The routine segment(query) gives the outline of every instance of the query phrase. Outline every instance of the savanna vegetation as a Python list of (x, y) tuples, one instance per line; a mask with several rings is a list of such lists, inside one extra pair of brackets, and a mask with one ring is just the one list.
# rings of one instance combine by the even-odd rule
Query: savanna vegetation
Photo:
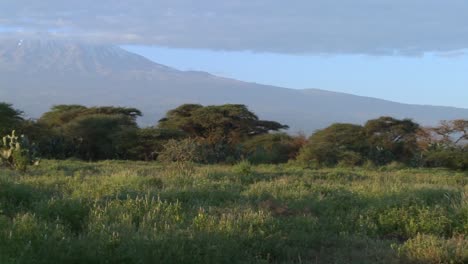
[[(273, 121), (261, 120), (245, 106), (232, 104), (213, 106), (204, 106), (196, 104), (186, 104), (169, 111), (155, 126), (143, 128), (138, 127), (137, 118), (143, 114), (137, 109), (118, 107), (87, 107), (79, 105), (57, 105), (36, 120), (24, 120), (21, 111), (4, 102), (0, 107), (0, 132), (7, 136), (14, 129), (17, 135), (27, 135), (22, 139), (31, 142), (35, 154), (45, 159), (65, 159), (74, 158), (86, 161), (114, 160), (171, 161), (183, 160), (206, 164), (231, 164), (244, 160), (257, 164), (301, 163), (303, 166), (316, 168), (325, 167), (381, 166), (394, 163), (410, 167), (443, 167), (461, 170), (468, 170), (468, 120), (442, 121), (440, 125), (435, 127), (423, 127), (409, 119), (400, 120), (390, 117), (382, 117), (370, 120), (364, 125), (337, 123), (314, 133), (308, 138), (303, 135), (291, 135), (284, 132), (289, 126)], [(178, 151), (184, 153), (183, 158), (176, 155)]]
[(404, 169), (388, 166), (377, 168), (337, 168), (307, 169), (291, 165), (254, 165), (244, 162), (234, 165), (194, 165), (182, 167), (161, 163), (110, 161), (91, 163), (76, 161), (43, 161), (40, 166), (33, 167), (25, 173), (4, 169), (0, 178), (0, 263), (238, 263), (468, 263), (468, 173), (441, 169)]
[(153, 127), (141, 128), (136, 124), (141, 112), (134, 108), (57, 105), (37, 120), (26, 120), (22, 112), (3, 102), (0, 106), (0, 131), (4, 137), (0, 144), (0, 263), (320, 263), (468, 263), (468, 120), (443, 121), (436, 127), (423, 127), (411, 120), (386, 117), (370, 120), (365, 124), (333, 124), (308, 136), (286, 134), (287, 125), (260, 119), (243, 105), (206, 106), (189, 104), (173, 109)]

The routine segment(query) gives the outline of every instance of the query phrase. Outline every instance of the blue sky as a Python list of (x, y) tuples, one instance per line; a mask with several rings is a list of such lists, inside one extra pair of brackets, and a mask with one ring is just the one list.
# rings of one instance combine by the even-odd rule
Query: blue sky
[(227, 1), (211, 0), (99, 0), (64, 1), (60, 0), (1, 0), (0, 5), (0, 37), (5, 35), (23, 38), (40, 35), (58, 38), (76, 39), (96, 43), (124, 46), (157, 62), (180, 69), (202, 70), (215, 74), (242, 80), (293, 88), (317, 88), (350, 93), (410, 103), (455, 106), (468, 108), (468, 55), (462, 51), (468, 51), (468, 1), (464, 0), (355, 0), (351, 1), (335, 0), (297, 0), (293, 1), (275, 0), (231, 0)]
[(409, 103), (453, 106), (468, 108), (468, 55), (462, 52), (438, 54), (430, 53), (420, 56), (384, 56), (362, 55), (290, 55), (284, 54), (202, 50), (192, 49), (178, 49), (150, 46), (123, 46), (128, 50), (139, 54), (159, 63), (183, 70), (197, 70), (209, 72), (213, 74), (236, 79), (297, 89), (310, 88), (315, 88), (381, 98), (400, 102)]

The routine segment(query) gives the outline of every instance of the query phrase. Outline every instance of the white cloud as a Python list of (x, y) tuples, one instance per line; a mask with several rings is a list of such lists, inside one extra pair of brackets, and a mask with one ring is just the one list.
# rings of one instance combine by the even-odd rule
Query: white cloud
[(76, 0), (72, 1), (54, 0), (3, 0), (0, 4), (1, 23), (6, 26), (21, 27), (31, 32), (38, 31), (47, 31), (56, 36), (81, 38), (89, 40), (115, 44), (143, 44), (175, 47), (232, 50), (249, 50), (260, 52), (331, 54), (345, 53), (350, 54), (419, 55), (426, 52), (449, 52), (468, 48), (468, 1), (462, 0), (299, 0), (292, 1), (276, 0), (202, 0), (198, 1), (186, 0)]

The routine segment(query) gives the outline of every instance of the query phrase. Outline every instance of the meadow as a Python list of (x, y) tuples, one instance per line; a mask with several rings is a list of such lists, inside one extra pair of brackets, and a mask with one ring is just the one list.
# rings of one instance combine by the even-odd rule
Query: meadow
[(212, 263), (468, 263), (468, 172), (460, 172), (443, 169), (412, 169), (395, 166), (375, 168), (343, 168), (311, 169), (290, 165), (264, 165), (254, 166), (244, 162), (234, 165), (203, 165), (110, 161), (91, 163), (76, 161), (43, 161), (40, 166), (33, 167), (24, 173), (0, 168), (0, 263)]

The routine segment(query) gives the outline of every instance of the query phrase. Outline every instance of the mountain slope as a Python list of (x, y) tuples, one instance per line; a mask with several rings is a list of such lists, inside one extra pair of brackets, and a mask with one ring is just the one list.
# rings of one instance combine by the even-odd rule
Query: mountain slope
[(139, 121), (144, 125), (154, 124), (166, 111), (183, 103), (221, 104), (226, 103), (240, 103), (245, 104), (262, 118), (275, 120), (291, 125), (291, 131), (303, 131), (308, 133), (334, 122), (343, 122), (362, 123), (366, 120), (384, 115), (412, 118), (426, 125), (431, 125), (445, 119), (468, 118), (468, 109), (402, 104), (378, 99), (325, 91), (316, 89), (297, 90), (238, 81), (201, 72), (185, 72), (152, 62), (140, 56), (115, 47), (49, 40), (1, 40), (0, 45), (0, 101), (7, 101), (24, 110), (30, 117), (37, 117), (55, 104), (74, 103), (89, 105), (117, 105), (139, 107), (146, 115)]

